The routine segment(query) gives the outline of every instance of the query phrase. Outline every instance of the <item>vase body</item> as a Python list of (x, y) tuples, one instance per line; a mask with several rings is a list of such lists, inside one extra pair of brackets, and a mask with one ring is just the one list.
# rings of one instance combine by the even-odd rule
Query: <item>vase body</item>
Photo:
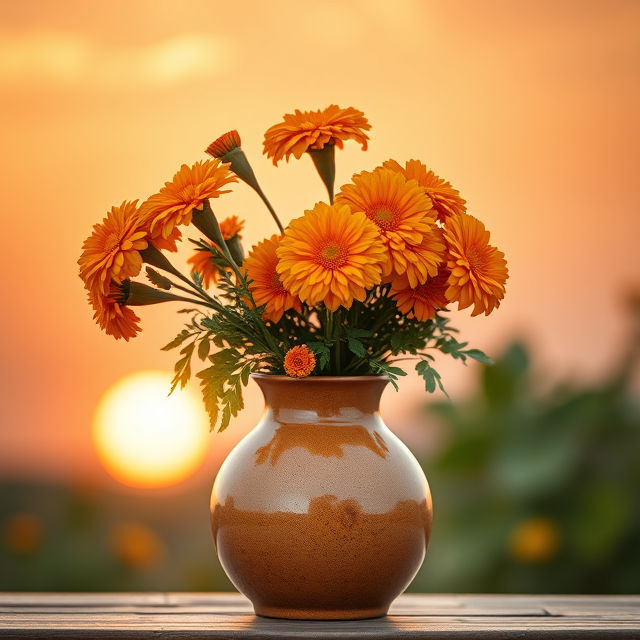
[(357, 619), (384, 616), (393, 600), (408, 586), (424, 560), (431, 530), (431, 496), (423, 471), (407, 447), (384, 425), (379, 414), (379, 400), (388, 380), (378, 376), (289, 378), (283, 376), (253, 375), (265, 397), (266, 409), (260, 424), (239, 443), (224, 462), (216, 478), (211, 499), (211, 519), (214, 542), (222, 566), (237, 589), (251, 600), (257, 615), (296, 619)]

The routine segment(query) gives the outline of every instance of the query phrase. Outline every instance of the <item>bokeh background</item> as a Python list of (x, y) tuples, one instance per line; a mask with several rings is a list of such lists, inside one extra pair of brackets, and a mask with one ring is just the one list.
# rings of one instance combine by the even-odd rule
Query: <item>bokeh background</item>
[[(226, 433), (211, 436), (205, 461), (187, 480), (169, 488), (131, 488), (114, 481), (101, 465), (90, 436), (96, 404), (112, 383), (140, 369), (172, 370), (174, 356), (159, 349), (180, 330), (183, 318), (164, 306), (142, 309), (143, 332), (128, 344), (103, 335), (93, 321), (75, 265), (83, 241), (112, 205), (153, 194), (184, 164), (204, 159), (204, 148), (222, 133), (235, 128), (266, 192), (285, 223), (325, 196), (309, 158), (274, 168), (261, 153), (263, 132), (289, 111), (325, 108), (330, 102), (363, 110), (373, 126), (367, 154), (351, 143), (338, 156), (338, 185), (388, 159), (421, 159), (462, 193), (471, 213), (483, 220), (510, 264), (504, 305), (488, 318), (451, 314), (465, 338), (497, 359), (495, 368), (438, 361), (451, 401), (427, 396), (414, 375), (402, 381), (400, 393), (385, 392), (382, 416), (423, 462), (435, 496), (436, 519), (432, 550), (412, 589), (431, 591), (631, 592), (640, 589), (640, 430), (637, 355), (640, 288), (640, 4), (637, 0), (251, 0), (0, 0), (1, 182), (2, 371), (0, 429), (0, 590), (231, 589), (214, 556), (208, 525), (208, 494), (217, 468), (230, 449), (259, 420), (263, 402), (253, 385), (247, 392), (247, 408)], [(247, 248), (274, 231), (270, 218), (251, 189), (240, 184), (214, 207), (221, 217), (236, 214), (248, 220), (243, 239)]]

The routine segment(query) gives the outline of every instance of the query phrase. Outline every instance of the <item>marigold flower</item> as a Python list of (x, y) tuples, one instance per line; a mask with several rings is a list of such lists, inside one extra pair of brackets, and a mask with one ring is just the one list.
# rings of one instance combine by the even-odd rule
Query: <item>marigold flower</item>
[[(435, 221), (431, 216), (431, 201), (413, 179), (408, 182), (402, 174), (383, 168), (378, 168), (371, 172), (363, 172), (352, 177), (353, 184), (344, 185), (335, 202), (342, 205), (347, 204), (353, 212), (364, 212), (367, 217), (376, 224), (387, 251), (388, 258), (383, 265), (383, 276), (387, 277), (394, 273), (400, 276), (408, 270), (413, 281), (424, 282), (428, 276), (435, 276), (446, 247), (438, 240)], [(424, 236), (433, 236), (426, 240)]]
[(233, 236), (238, 235), (244, 229), (245, 221), (240, 219), (234, 215), (226, 218), (219, 223), (220, 229), (224, 240), (226, 241), (230, 240)]
[(38, 549), (43, 541), (44, 535), (44, 530), (41, 519), (34, 514), (28, 513), (17, 513), (8, 518), (4, 524), (4, 542), (11, 552), (20, 555), (29, 555)]
[(269, 128), (265, 134), (264, 147), (263, 153), (269, 158), (273, 157), (273, 164), (277, 166), (278, 162), (284, 157), (288, 161), (291, 154), (298, 160), (309, 149), (323, 149), (325, 145), (334, 145), (342, 149), (344, 140), (353, 139), (362, 144), (362, 149), (366, 151), (368, 136), (363, 132), (372, 128), (363, 113), (351, 107), (342, 109), (336, 105), (331, 105), (323, 110), (302, 112), (297, 109), (294, 114), (285, 114), (283, 122)]
[(450, 274), (448, 270), (442, 268), (435, 277), (428, 278), (425, 283), (412, 287), (406, 276), (402, 276), (393, 282), (389, 295), (394, 299), (399, 310), (410, 318), (414, 317), (420, 321), (426, 321), (434, 318), (438, 309), (446, 308), (450, 304), (445, 294), (448, 287), (447, 281)]
[[(191, 270), (191, 274), (198, 272), (202, 275), (205, 288), (207, 288), (218, 281), (220, 274), (219, 270), (212, 260), (212, 255), (210, 251), (204, 250), (195, 250), (193, 254), (186, 262), (192, 265)], [(220, 222), (219, 226), (224, 240), (228, 241), (240, 233), (244, 227), (244, 222), (234, 215), (226, 218)], [(205, 242), (212, 249), (217, 250), (217, 245), (212, 242)]]
[(433, 205), (433, 210), (437, 215), (437, 219), (444, 224), (451, 215), (458, 215), (466, 212), (466, 201), (460, 197), (459, 191), (453, 188), (450, 183), (438, 177), (421, 162), (417, 160), (408, 160), (404, 168), (394, 160), (390, 160), (383, 163), (382, 167), (401, 173), (409, 180), (416, 180), (430, 198)]
[(448, 280), (449, 286), (446, 293), (447, 300), (459, 303), (459, 310), (474, 305), (472, 316), (482, 314), (489, 315), (493, 309), (498, 307), (505, 294), (505, 285), (508, 275), (504, 253), (489, 244), (490, 234), (479, 220), (467, 213), (449, 218), (444, 234), (449, 247), (450, 258), (447, 266), (451, 273)]
[(376, 227), (361, 211), (352, 215), (348, 206), (335, 204), (330, 206), (321, 202), (316, 204), (313, 210), (307, 210), (303, 216), (292, 221), (285, 232), (276, 253), (279, 259), (277, 270), (286, 289), (311, 306), (322, 301), (334, 313), (340, 305), (350, 308), (354, 299), (364, 301), (367, 290), (381, 282), (381, 266), (385, 256), (385, 250)]
[(237, 148), (241, 147), (241, 140), (237, 131), (233, 130), (224, 134), (218, 138), (208, 146), (205, 152), (209, 155), (215, 158), (223, 158), (223, 156)]
[[(222, 163), (218, 158), (201, 162), (197, 162), (191, 167), (184, 165), (174, 176), (172, 182), (166, 182), (163, 188), (141, 205), (140, 214), (143, 223), (148, 226), (152, 242), (160, 249), (175, 250), (175, 241), (181, 236), (177, 226), (190, 224), (193, 210), (202, 208), (204, 200), (215, 198), (231, 190), (222, 190), (222, 187), (232, 182), (237, 182), (237, 178), (229, 169), (229, 163)], [(173, 241), (173, 248), (170, 246)]]
[(411, 287), (416, 287), (437, 275), (439, 267), (446, 261), (447, 247), (442, 230), (434, 226), (430, 232), (424, 234), (422, 242), (418, 245), (406, 245), (404, 252), (394, 253), (396, 270), (385, 278), (385, 282), (392, 281), (399, 277), (398, 270), (403, 268), (402, 275), (406, 276)]
[(142, 330), (137, 323), (141, 320), (128, 306), (119, 304), (111, 294), (105, 296), (99, 293), (88, 292), (89, 301), (95, 312), (93, 318), (104, 331), (107, 335), (111, 335), (116, 339), (124, 338), (127, 342)]
[(112, 552), (119, 562), (127, 567), (135, 569), (146, 569), (159, 563), (162, 559), (166, 552), (164, 543), (159, 536), (145, 525), (132, 522), (122, 522), (114, 527), (110, 535), (110, 544)]
[(108, 295), (111, 279), (117, 282), (139, 275), (143, 262), (139, 252), (147, 248), (146, 231), (142, 228), (136, 206), (138, 200), (131, 202), (123, 202), (120, 207), (113, 207), (101, 223), (94, 225), (94, 230), (91, 236), (84, 241), (82, 254), (78, 261), (80, 269), (79, 274), (87, 289), (97, 294)]
[(221, 136), (216, 140), (206, 149), (206, 153), (215, 158), (219, 158), (224, 162), (230, 163), (230, 168), (238, 177), (255, 190), (265, 204), (282, 234), (284, 229), (276, 213), (259, 185), (255, 175), (244, 152), (241, 147), (241, 140), (238, 132), (234, 130), (227, 133)]
[(305, 345), (300, 345), (292, 347), (286, 354), (284, 360), (284, 368), (287, 375), (291, 377), (301, 378), (309, 376), (313, 371), (316, 365), (316, 359), (314, 353)]
[(508, 549), (511, 556), (518, 561), (525, 563), (539, 563), (546, 562), (556, 554), (560, 546), (561, 540), (560, 529), (554, 521), (544, 517), (532, 517), (518, 523), (511, 531), (508, 540)]
[(276, 234), (269, 239), (264, 240), (253, 247), (244, 263), (248, 279), (252, 281), (249, 288), (256, 305), (260, 307), (266, 303), (266, 308), (262, 316), (265, 321), (278, 322), (286, 310), (293, 309), (300, 313), (302, 309), (300, 299), (287, 291), (284, 287), (277, 271), (278, 258), (276, 252), (280, 242), (280, 236)]

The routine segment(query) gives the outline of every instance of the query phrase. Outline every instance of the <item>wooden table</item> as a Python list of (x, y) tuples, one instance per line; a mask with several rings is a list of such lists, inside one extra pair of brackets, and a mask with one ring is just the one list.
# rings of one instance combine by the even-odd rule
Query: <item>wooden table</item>
[(487, 639), (520, 638), (597, 638), (640, 639), (640, 596), (528, 596), (496, 595), (402, 595), (393, 605), (388, 617), (374, 620), (329, 622), (309, 621), (286, 621), (256, 617), (248, 600), (237, 594), (184, 594), (180, 593), (116, 594), (0, 594), (0, 638), (74, 638), (163, 639), (167, 638), (266, 639), (427, 638), (483, 638)]

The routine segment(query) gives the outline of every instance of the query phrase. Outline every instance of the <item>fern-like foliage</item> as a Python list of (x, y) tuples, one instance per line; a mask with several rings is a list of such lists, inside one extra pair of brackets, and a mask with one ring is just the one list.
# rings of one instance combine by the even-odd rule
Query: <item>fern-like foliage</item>
[[(191, 321), (164, 350), (181, 348), (175, 367), (172, 391), (179, 385), (184, 388), (192, 374), (192, 362), (194, 354), (209, 366), (195, 375), (200, 382), (212, 429), (224, 430), (243, 407), (243, 390), (253, 372), (285, 374), (284, 357), (293, 346), (306, 345), (316, 356), (316, 367), (312, 375), (385, 375), (397, 390), (397, 380), (407, 372), (395, 363), (411, 358), (416, 360), (415, 370), (424, 380), (426, 392), (432, 393), (438, 389), (446, 394), (440, 375), (434, 367), (434, 350), (466, 363), (469, 358), (489, 365), (491, 361), (482, 351), (467, 348), (467, 343), (457, 341), (444, 311), (425, 322), (403, 315), (389, 296), (390, 284), (380, 285), (369, 291), (364, 301), (353, 301), (351, 308), (332, 312), (320, 304), (311, 308), (303, 304), (300, 313), (289, 309), (276, 324), (262, 319), (266, 306), (256, 307), (250, 289), (250, 281), (233, 271), (224, 255), (214, 247), (200, 241), (195, 243), (198, 250), (208, 251), (219, 273), (216, 296), (208, 296), (210, 312), (205, 313), (191, 309), (182, 312), (192, 313)], [(153, 271), (148, 277), (156, 286), (166, 288), (167, 282)], [(201, 290), (203, 278), (195, 272), (192, 285)]]

